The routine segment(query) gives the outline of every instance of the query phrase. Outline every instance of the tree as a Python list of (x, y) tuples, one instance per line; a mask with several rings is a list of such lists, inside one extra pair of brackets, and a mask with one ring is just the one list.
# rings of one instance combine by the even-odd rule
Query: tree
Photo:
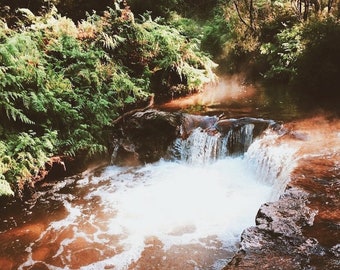
[[(246, 0), (242, 1), (240, 0), (234, 0), (233, 3), (235, 7), (237, 14), (241, 22), (248, 28), (253, 32), (255, 32), (256, 29), (255, 24), (255, 16), (254, 1), (252, 0)], [(247, 16), (247, 20), (246, 18)]]

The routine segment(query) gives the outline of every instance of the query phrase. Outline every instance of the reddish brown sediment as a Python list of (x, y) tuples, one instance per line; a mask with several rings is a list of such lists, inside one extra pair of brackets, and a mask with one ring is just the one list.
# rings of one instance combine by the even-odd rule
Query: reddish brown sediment
[(243, 232), (239, 251), (224, 269), (340, 269), (340, 149), (340, 122), (336, 120), (329, 121), (322, 117), (317, 117), (312, 119), (296, 122), (286, 125), (286, 134), (281, 137), (280, 142), (286, 142), (299, 148), (297, 155), (297, 165), (291, 174), (291, 178), (286, 190), (278, 201), (266, 204), (261, 207), (256, 218), (256, 226), (247, 229)]

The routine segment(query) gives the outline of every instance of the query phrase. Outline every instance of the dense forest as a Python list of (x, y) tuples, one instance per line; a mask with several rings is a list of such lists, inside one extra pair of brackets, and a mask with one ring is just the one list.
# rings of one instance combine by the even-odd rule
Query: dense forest
[(43, 172), (52, 157), (81, 157), (86, 161), (109, 154), (108, 138), (113, 120), (123, 113), (134, 108), (146, 106), (154, 94), (156, 102), (200, 91), (206, 83), (213, 81), (218, 73), (245, 73), (249, 80), (284, 84), (302, 103), (306, 100), (314, 100), (319, 105), (325, 105), (336, 110), (339, 102), (340, 58), (340, 2), (336, 0), (240, 0), (230, 1), (208, 0), (193, 1), (175, 0), (149, 1), (121, 0), (102, 1), (50, 0), (10, 1), (0, 0), (0, 195), (20, 194), (23, 186), (43, 177)]

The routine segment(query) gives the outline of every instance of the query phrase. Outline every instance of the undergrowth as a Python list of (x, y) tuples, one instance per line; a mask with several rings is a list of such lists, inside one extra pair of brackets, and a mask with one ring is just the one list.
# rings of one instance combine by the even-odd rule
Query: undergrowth
[(60, 15), (54, 7), (46, 15), (37, 16), (27, 9), (20, 9), (24, 19), (14, 30), (7, 27), (6, 21), (0, 21), (0, 185), (0, 195), (12, 195), (14, 190), (37, 178), (50, 157), (57, 155), (80, 156), (85, 159), (90, 159), (99, 155), (107, 155), (110, 147), (109, 140), (111, 122), (123, 112), (146, 103), (151, 93), (157, 91), (166, 97), (171, 97), (176, 89), (181, 89), (183, 94), (200, 89), (204, 83), (214, 79), (213, 69), (214, 63), (199, 50), (198, 40), (189, 39), (172, 27), (153, 19), (146, 14), (138, 19), (134, 19), (134, 14), (125, 6), (114, 5), (106, 10), (102, 16), (93, 14), (76, 24), (70, 19)]

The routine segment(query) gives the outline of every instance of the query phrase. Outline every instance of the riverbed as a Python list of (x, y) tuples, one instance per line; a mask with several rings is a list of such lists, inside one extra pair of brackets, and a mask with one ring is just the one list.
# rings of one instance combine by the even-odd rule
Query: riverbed
[[(221, 138), (217, 138), (201, 129), (194, 130), (189, 137), (173, 146), (183, 154), (179, 157), (167, 157), (156, 162), (135, 166), (119, 166), (111, 164), (88, 170), (78, 175), (43, 185), (29, 201), (9, 204), (1, 211), (0, 236), (0, 269), (196, 269), (221, 270), (239, 250), (242, 231), (255, 225), (255, 217), (262, 204), (279, 200), (291, 180), (291, 173), (298, 170), (299, 161), (316, 156), (338, 158), (340, 136), (338, 120), (325, 116), (311, 117), (309, 112), (301, 112), (290, 98), (281, 93), (276, 100), (272, 100), (256, 88), (239, 84), (234, 86), (216, 85), (217, 89), (229, 87), (209, 94), (200, 94), (163, 105), (159, 109), (170, 111), (179, 110), (187, 112), (235, 118), (246, 116), (259, 117), (283, 122), (282, 132), (265, 131), (257, 138), (252, 138), (244, 154), (228, 155), (228, 149)], [(248, 127), (244, 134), (249, 135), (252, 129)], [(337, 245), (332, 242), (330, 249)]]

